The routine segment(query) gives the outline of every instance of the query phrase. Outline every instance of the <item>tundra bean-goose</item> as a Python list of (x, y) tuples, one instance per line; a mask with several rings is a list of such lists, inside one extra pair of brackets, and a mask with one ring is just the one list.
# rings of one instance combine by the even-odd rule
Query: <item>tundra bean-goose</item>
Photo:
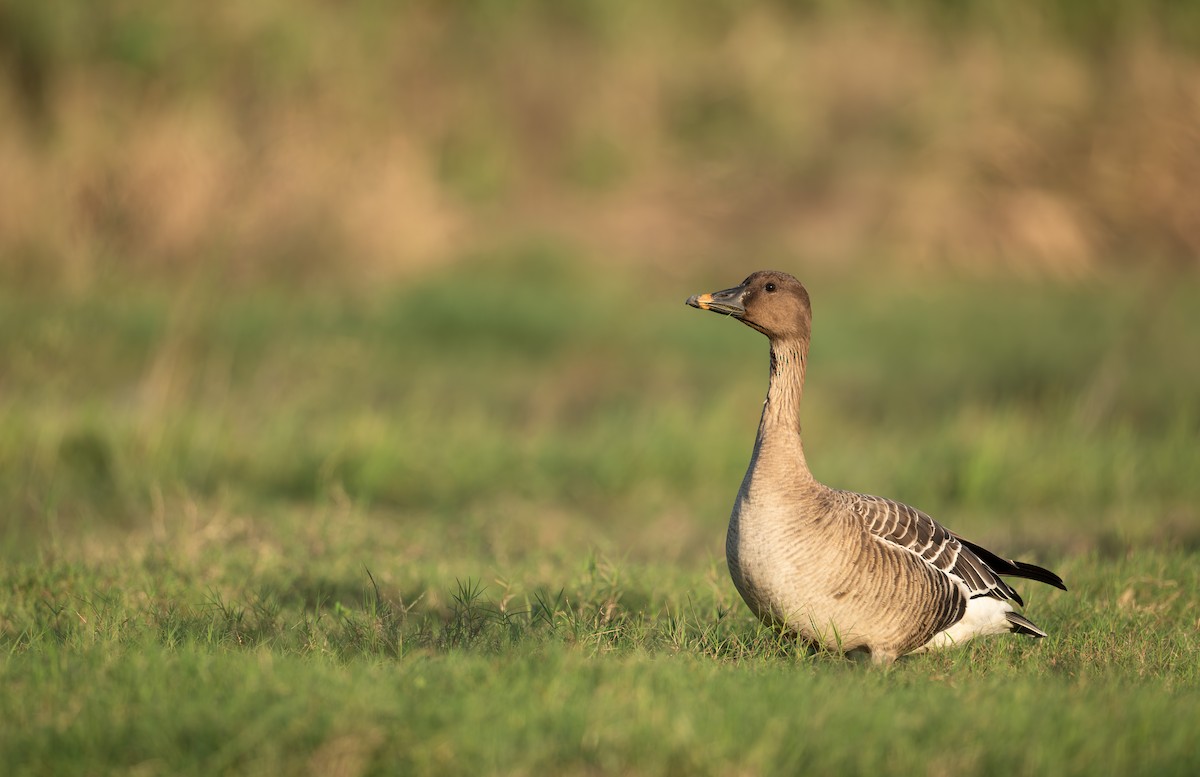
[(811, 307), (808, 292), (796, 278), (783, 272), (759, 271), (734, 288), (688, 298), (689, 306), (732, 316), (770, 339), (770, 376), (769, 387), (751, 459), (734, 504), (727, 532), (726, 555), (733, 583), (751, 610), (764, 622), (793, 633), (811, 645), (837, 651), (868, 651), (875, 663), (889, 664), (902, 655), (962, 643), (976, 636), (1014, 632), (1040, 638), (1047, 634), (1012, 608), (1025, 603), (1001, 576), (1024, 577), (1067, 590), (1058, 575), (1038, 566), (1004, 558), (949, 531), (925, 513), (897, 501), (829, 488), (812, 477), (803, 451), (799, 414), (811, 334)]

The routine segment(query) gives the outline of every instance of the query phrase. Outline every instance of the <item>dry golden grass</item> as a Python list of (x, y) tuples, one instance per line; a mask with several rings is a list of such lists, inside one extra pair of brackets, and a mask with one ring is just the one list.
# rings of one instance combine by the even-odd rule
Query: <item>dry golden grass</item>
[(369, 282), (452, 261), (479, 248), (534, 235), (567, 241), (600, 258), (673, 264), (767, 251), (838, 265), (877, 256), (927, 266), (987, 267), (1077, 276), (1114, 261), (1195, 264), (1200, 245), (1200, 60), (1184, 45), (1168, 45), (1150, 9), (1097, 50), (1063, 35), (1044, 13), (992, 10), (947, 26), (920, 4), (892, 12), (872, 3), (800, 14), (770, 4), (742, 10), (619, 4), (530, 5), (503, 15), (482, 5), (412, 4), (396, 9), (275, 3), (182, 10), (133, 1), (116, 10), (79, 8), (60, 17), (8, 2), (16, 30), (0, 46), (25, 66), (0, 83), (0, 111), (15, 117), (0, 137), (0, 267), (10, 275), (45, 274), (80, 286), (115, 265), (150, 271), (219, 267), (235, 277), (331, 276)]

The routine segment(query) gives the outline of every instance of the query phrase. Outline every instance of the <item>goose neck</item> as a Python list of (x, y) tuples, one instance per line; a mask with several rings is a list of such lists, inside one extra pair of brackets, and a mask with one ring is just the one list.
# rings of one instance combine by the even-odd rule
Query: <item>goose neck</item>
[(799, 432), (799, 415), (804, 383), (807, 359), (807, 345), (800, 341), (774, 341), (771, 345), (771, 374), (764, 418)]
[(807, 342), (788, 339), (771, 342), (771, 370), (769, 387), (761, 420), (756, 448), (761, 452), (764, 447), (780, 449), (801, 473), (808, 473), (801, 438), (800, 410), (807, 359)]

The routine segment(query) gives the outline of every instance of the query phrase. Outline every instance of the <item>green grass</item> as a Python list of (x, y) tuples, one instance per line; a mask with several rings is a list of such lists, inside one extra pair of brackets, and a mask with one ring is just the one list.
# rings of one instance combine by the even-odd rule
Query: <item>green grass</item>
[(804, 420), (810, 463), (826, 483), (910, 500), (965, 535), (1061, 572), (1071, 592), (1023, 583), (1028, 615), (1052, 635), (1047, 640), (992, 639), (880, 669), (828, 655), (808, 655), (753, 622), (731, 587), (722, 557), (724, 521), (749, 453), (766, 378), (766, 343), (753, 331), (683, 307), (684, 296), (737, 282), (748, 266), (713, 278), (597, 273), (551, 252), (493, 258), (368, 292), (329, 289), (166, 287), (146, 282), (78, 291), (0, 289), (0, 517), (4, 530), (0, 584), (0, 759), (9, 774), (379, 774), (748, 774), (769, 773), (1194, 774), (1200, 765), (1190, 724), (1199, 714), (1200, 450), (1200, 288), (1194, 279), (1130, 276), (1075, 285), (872, 277), (808, 277), (817, 315)]

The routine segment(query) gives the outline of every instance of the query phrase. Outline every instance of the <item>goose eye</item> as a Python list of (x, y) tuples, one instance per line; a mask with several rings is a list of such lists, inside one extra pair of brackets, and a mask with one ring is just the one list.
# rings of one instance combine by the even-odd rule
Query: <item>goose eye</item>
[(770, 282), (765, 285), (765, 289), (768, 293), (772, 293), (776, 291), (776, 285), (772, 282)]

